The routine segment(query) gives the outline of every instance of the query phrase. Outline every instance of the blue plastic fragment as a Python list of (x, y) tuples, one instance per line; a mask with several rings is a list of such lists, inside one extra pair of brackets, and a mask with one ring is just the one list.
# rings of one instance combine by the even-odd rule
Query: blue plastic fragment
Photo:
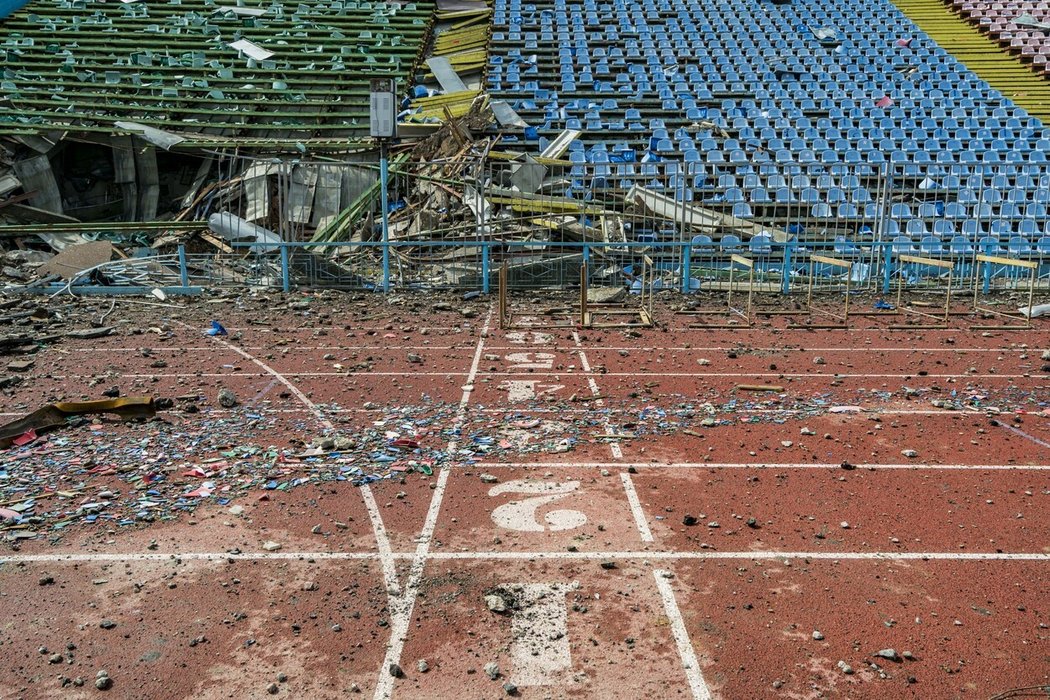
[(213, 336), (228, 336), (228, 332), (223, 326), (223, 325), (216, 320), (211, 320), (211, 328), (205, 331), (206, 335)]

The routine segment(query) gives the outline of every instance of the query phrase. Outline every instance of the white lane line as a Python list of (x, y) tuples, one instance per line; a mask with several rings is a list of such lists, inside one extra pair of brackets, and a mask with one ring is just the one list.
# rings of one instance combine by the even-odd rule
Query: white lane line
[[(390, 376), (404, 378), (420, 376), (426, 377), (443, 376), (466, 376), (466, 372), (449, 371), (437, 372), (408, 371), (403, 370), (390, 372), (370, 371), (348, 372), (344, 371), (326, 372), (309, 371), (305, 372), (293, 372), (283, 373), (283, 376), (293, 378)], [(224, 372), (158, 373), (154, 374), (142, 373), (122, 373), (121, 377), (134, 379), (153, 378), (191, 378), (195, 377), (208, 378), (255, 378), (265, 376), (265, 373), (253, 372), (231, 371)], [(70, 374), (66, 375), (48, 374), (48, 378), (59, 379), (91, 379), (98, 375)]]
[(262, 401), (272, 390), (274, 388), (281, 383), (279, 379), (274, 377), (268, 385), (258, 392), (255, 397), (245, 403), (246, 408), (252, 408)]
[[(994, 561), (1050, 562), (1050, 552), (942, 552), (772, 551), (705, 551), (606, 551), (578, 552), (508, 551), (432, 552), (427, 554), (427, 561), (448, 560), (508, 561), (521, 560), (585, 560), (657, 560), (661, 561), (692, 560), (792, 560), (796, 559), (827, 560), (945, 561), (949, 562)], [(298, 560), (307, 563), (311, 560), (378, 560), (380, 555), (370, 552), (290, 551), (231, 554), (227, 552), (168, 552), (8, 554), (0, 556), (0, 565), (25, 563), (105, 563), (132, 561), (170, 561), (189, 560), (212, 561), (279, 561)], [(395, 560), (416, 560), (417, 552), (394, 552)]]
[(300, 560), (307, 564), (312, 560), (378, 560), (378, 554), (371, 552), (335, 552), (331, 551), (311, 552), (294, 551), (284, 552), (273, 552), (248, 553), (210, 552), (166, 552), (90, 553), (6, 555), (0, 555), (0, 564), (15, 563), (104, 563), (140, 561), (163, 561), (167, 562), (188, 561), (279, 561)]
[[(585, 352), (582, 348), (581, 340), (578, 332), (574, 330), (572, 335), (583, 370), (587, 373), (591, 375), (591, 367)], [(617, 460), (623, 460), (623, 454), (619, 442), (614, 440), (608, 443), (613, 458)], [(593, 376), (588, 376), (588, 384), (593, 396), (597, 397), (601, 396), (600, 390), (596, 380)], [(616, 429), (607, 417), (605, 421), (606, 433), (611, 434), (615, 433)], [(594, 402), (596, 407), (600, 408), (604, 408), (604, 399), (598, 397)]]
[[(1020, 353), (1033, 352), (1032, 348), (1008, 347), (917, 347), (902, 345), (887, 347), (854, 346), (802, 347), (789, 346), (759, 347), (750, 345), (730, 346), (612, 346), (604, 345), (582, 346), (585, 350), (603, 352), (618, 352), (622, 350), (641, 352), (735, 352), (746, 354), (757, 352), (775, 352), (779, 354), (794, 352), (806, 353), (817, 352), (847, 352), (854, 356), (858, 351), (869, 352), (883, 352), (932, 353), (940, 352), (956, 354), (970, 352), (1013, 352)], [(491, 351), (517, 349), (521, 346), (509, 346), (489, 345)], [(555, 351), (563, 349), (556, 346), (548, 349)]]
[(669, 580), (670, 573), (663, 570), (654, 570), (653, 572), (658, 590), (677, 646), (681, 662), (694, 699), (699, 700), (712, 700), (712, 695), (703, 677), (700, 666)]
[[(698, 346), (680, 347), (582, 345), (584, 350), (602, 352), (618, 352), (622, 350), (640, 352), (744, 352), (748, 354), (755, 352), (775, 352), (781, 354), (787, 353), (846, 352), (854, 355), (859, 350), (866, 352), (942, 353), (958, 354), (971, 353), (1032, 353), (1032, 348), (1006, 347), (942, 347), (920, 348), (905, 346), (881, 347), (792, 347), (714, 346), (702, 347)], [(289, 345), (285, 346), (263, 345), (240, 345), (244, 349), (250, 351), (264, 351), (282, 353), (286, 349), (290, 351), (367, 351), (400, 350), (443, 350), (470, 349), (469, 345), (376, 345)], [(152, 346), (145, 344), (138, 347), (114, 347), (96, 346), (70, 348), (74, 352), (82, 352), (96, 354), (100, 352), (138, 352), (141, 347), (146, 347), (155, 352), (166, 351), (213, 352), (214, 348), (206, 346)], [(522, 345), (488, 345), (489, 351), (520, 350)], [(576, 348), (549, 346), (543, 348), (552, 351), (570, 351)]]
[[(280, 334), (284, 336), (292, 336), (290, 341), (295, 342), (296, 330), (302, 330), (302, 327), (287, 327), (256, 325), (241, 327), (229, 325), (225, 325), (226, 330), (231, 334), (238, 332), (243, 334), (254, 333), (261, 335), (274, 334)], [(379, 326), (375, 327), (356, 327), (351, 330), (357, 333), (371, 334), (376, 337), (381, 338), (381, 334), (392, 333), (403, 335), (419, 331), (401, 331)], [(442, 326), (426, 324), (421, 324), (418, 328), (425, 328), (432, 333), (443, 331), (462, 333), (469, 333), (471, 327), (457, 326)], [(188, 326), (203, 333), (208, 322), (204, 322), (200, 327)], [(316, 337), (311, 329), (305, 338), (313, 341)], [(393, 317), (382, 319), (393, 323), (397, 322)]]
[[(391, 637), (379, 672), (374, 696), (375, 700), (388, 700), (392, 696), (395, 679), (389, 672), (391, 665), (400, 663), (413, 611), (419, 592), (419, 587), (428, 557), (433, 536), (450, 473), (450, 468), (444, 465), (439, 472), (438, 479), (422, 530), (417, 541), (417, 547), (412, 559), (407, 581), (403, 593), (391, 602)], [(452, 436), (445, 451), (450, 457), (455, 455), (458, 444), (457, 436), (466, 421), (467, 409), (473, 390), (473, 385), (483, 353), (485, 340), (489, 332), (493, 311), (490, 304), (480, 335), (458, 408), (452, 423)]]
[[(521, 372), (488, 372), (485, 376), (502, 376), (557, 377), (561, 379), (573, 376), (587, 377), (589, 383), (594, 384), (594, 375), (612, 377), (641, 378), (787, 378), (797, 379), (816, 378), (830, 379), (861, 378), (865, 379), (892, 378), (915, 380), (936, 379), (1017, 379), (1022, 378), (1045, 379), (1034, 374), (933, 374), (919, 375), (915, 373), (791, 373), (769, 372), (608, 372), (592, 373), (588, 368), (581, 372), (555, 371)], [(367, 371), (302, 372), (287, 372), (284, 376), (296, 378), (390, 376), (408, 379), (414, 377), (466, 376), (466, 372), (452, 371), (433, 372), (419, 371)], [(141, 373), (123, 373), (122, 377), (133, 379), (160, 378), (190, 378), (255, 377), (264, 376), (264, 373), (242, 372)], [(94, 379), (98, 374), (48, 374), (46, 378), (59, 380), (70, 379)]]
[[(843, 469), (842, 463), (729, 463), (701, 462), (679, 463), (657, 462), (614, 463), (604, 462), (473, 462), (471, 466), (484, 469), (515, 468), (551, 469), (556, 468), (605, 468), (612, 467), (644, 469), (832, 469)], [(938, 470), (993, 471), (1025, 470), (1040, 471), (1050, 470), (1050, 465), (991, 464), (987, 465), (953, 464), (930, 464), (926, 463), (902, 464), (857, 463), (851, 465), (857, 470)]]
[[(390, 542), (382, 523), (382, 519), (368, 484), (363, 484), (359, 489), (371, 522), (378, 550), (382, 559), (382, 566), (385, 586), (388, 591), (397, 592), (399, 588), (396, 572), (396, 566), (392, 556)], [(253, 355), (216, 335), (213, 340), (261, 368), (266, 373), (285, 385), (296, 398), (313, 413), (316, 418), (327, 430), (336, 431), (335, 426), (313, 401), (308, 397), (292, 382), (284, 375)], [(193, 327), (176, 319), (174, 322), (186, 328), (193, 329)]]
[[(251, 351), (265, 351), (284, 355), (284, 350), (295, 351), (374, 351), (397, 350), (450, 350), (459, 349), (470, 350), (470, 345), (361, 345), (357, 346), (323, 345), (296, 345), (287, 346), (273, 345), (266, 346), (258, 345), (240, 345), (243, 349)], [(89, 352), (93, 354), (101, 352), (138, 352), (141, 347), (148, 347), (150, 351), (155, 352), (165, 351), (194, 352), (205, 351), (214, 352), (214, 348), (205, 346), (152, 346), (145, 344), (138, 347), (83, 347), (71, 348), (75, 352)]]
[[(881, 408), (877, 406), (861, 406), (859, 410), (852, 410), (840, 413), (827, 412), (814, 414), (812, 410), (797, 408), (753, 408), (749, 410), (733, 410), (740, 415), (747, 416), (769, 415), (774, 416), (793, 416), (797, 414), (817, 418), (834, 417), (838, 419), (861, 416), (866, 420), (870, 416), (944, 416), (948, 418), (959, 418), (963, 416), (963, 411), (940, 408), (920, 409)], [(469, 409), (481, 413), (503, 413), (508, 416), (527, 416), (533, 413), (593, 413), (594, 408), (570, 408), (562, 406), (555, 408), (545, 408), (538, 406), (503, 406), (486, 408), (479, 405)], [(200, 411), (210, 416), (236, 416), (243, 412), (260, 413), (303, 413), (314, 412), (307, 408), (295, 406), (288, 408), (276, 408), (271, 405), (254, 405), (250, 411), (215, 408)], [(381, 416), (393, 406), (381, 406), (377, 408), (323, 408), (330, 416), (337, 416), (341, 413), (374, 413)], [(640, 408), (607, 407), (602, 409), (610, 413), (628, 413), (632, 416), (639, 412)], [(24, 411), (0, 412), (0, 418), (26, 416)], [(995, 416), (1009, 416), (1014, 411), (1003, 409)], [(982, 417), (988, 414), (980, 411), (971, 411)], [(649, 401), (642, 404), (646, 407), (656, 405)], [(259, 404), (270, 404), (272, 401), (260, 401)]]
[[(1035, 374), (1003, 374), (949, 373), (920, 375), (916, 372), (904, 373), (797, 373), (775, 372), (598, 372), (597, 376), (642, 378), (651, 377), (682, 378), (700, 378), (711, 377), (738, 378), (743, 377), (764, 378), (906, 378), (915, 380), (945, 378), (990, 379), (1009, 379), (1022, 378), (1045, 379)], [(591, 373), (588, 368), (581, 372), (556, 371), (542, 372), (489, 372), (485, 376), (557, 376), (563, 378), (567, 376), (586, 376)], [(165, 376), (163, 375), (143, 375), (147, 376)], [(302, 375), (309, 376), (309, 372)]]
[(392, 547), (376, 502), (370, 489), (364, 484), (360, 491), (376, 538), (377, 548), (381, 563), (385, 582), (390, 595), (399, 595), (401, 591), (396, 568), (396, 564), (392, 555)]
[(618, 559), (623, 560), (645, 559), (666, 560), (706, 560), (710, 559), (755, 560), (808, 559), (823, 560), (905, 560), (970, 561), (1021, 561), (1050, 562), (1050, 553), (1036, 552), (1027, 553), (973, 552), (862, 552), (740, 551), (729, 551), (723, 552), (707, 550), (683, 552), (656, 551), (534, 552), (517, 551), (509, 552), (435, 552), (428, 557), (432, 560), (571, 560), (575, 559), (592, 560)]
[(653, 542), (654, 539), (646, 518), (644, 511), (630, 475), (627, 471), (622, 471), (620, 475), (632, 513), (642, 541), (645, 542)]

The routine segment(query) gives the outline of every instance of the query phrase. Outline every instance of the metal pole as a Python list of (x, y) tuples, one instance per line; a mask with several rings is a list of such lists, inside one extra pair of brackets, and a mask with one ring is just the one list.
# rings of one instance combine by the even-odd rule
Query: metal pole
[(282, 288), (283, 292), (288, 293), (290, 289), (289, 251), (286, 245), (282, 244), (280, 248), (281, 267), (282, 277)]
[(482, 292), (486, 295), (490, 293), (490, 283), (489, 279), (490, 271), (490, 248), (487, 243), (482, 243)]
[(390, 290), (390, 261), (389, 238), (388, 205), (388, 174), (387, 139), (380, 139), (380, 151), (381, 223), (383, 252), (383, 291), (387, 294)]
[(183, 288), (189, 287), (188, 280), (188, 274), (185, 244), (178, 244), (178, 257), (180, 273), (180, 281)]
[[(892, 243), (879, 243), (883, 261), (883, 277), (882, 294), (889, 294), (891, 283), (892, 265), (891, 261)], [(904, 274), (902, 269), (901, 274)]]
[(684, 294), (691, 292), (691, 244), (686, 244), (683, 237), (681, 249), (682, 273), (681, 292)]

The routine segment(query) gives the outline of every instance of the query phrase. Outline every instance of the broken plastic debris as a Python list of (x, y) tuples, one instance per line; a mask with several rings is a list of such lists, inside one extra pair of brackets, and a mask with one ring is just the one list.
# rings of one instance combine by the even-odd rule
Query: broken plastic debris
[(213, 336), (228, 336), (228, 331), (216, 320), (211, 321), (211, 328), (205, 331), (206, 335)]
[(1043, 304), (1039, 305), (1035, 305), (1030, 307), (1022, 306), (1018, 308), (1018, 312), (1030, 318), (1035, 318), (1050, 314), (1050, 304)]
[(36, 440), (38, 436), (35, 429), (30, 429), (21, 435), (12, 439), (12, 444), (16, 446), (24, 446)]

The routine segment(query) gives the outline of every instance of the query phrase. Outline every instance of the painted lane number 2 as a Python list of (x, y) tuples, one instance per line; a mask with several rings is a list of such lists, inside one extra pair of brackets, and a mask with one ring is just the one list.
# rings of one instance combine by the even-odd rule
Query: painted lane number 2
[(543, 507), (567, 497), (578, 489), (580, 481), (572, 481), (560, 483), (517, 480), (496, 485), (488, 491), (490, 496), (495, 496), (505, 493), (528, 494), (537, 494), (503, 504), (494, 509), (491, 516), (496, 525), (502, 528), (525, 532), (561, 531), (580, 527), (588, 521), (586, 515), (578, 510), (564, 509), (550, 510), (543, 514), (543, 523), (539, 518), (540, 511)]

